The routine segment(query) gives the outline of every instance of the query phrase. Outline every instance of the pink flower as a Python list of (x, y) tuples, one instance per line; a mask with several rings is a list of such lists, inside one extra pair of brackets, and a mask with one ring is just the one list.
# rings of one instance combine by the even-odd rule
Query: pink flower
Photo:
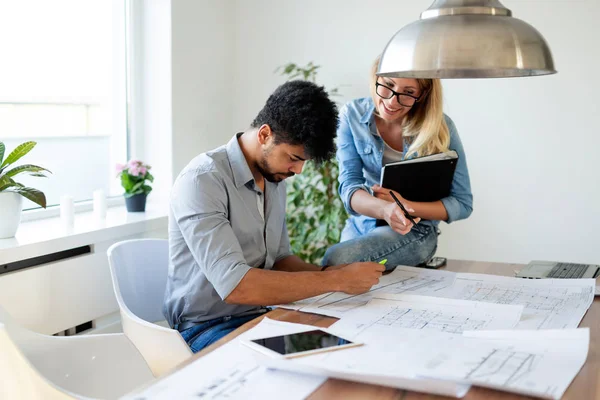
[(143, 166), (139, 168), (139, 171), (142, 176), (145, 176), (147, 172), (147, 168), (144, 166)]
[(140, 172), (140, 167), (136, 165), (130, 167), (128, 171), (129, 174), (133, 176), (139, 176), (141, 171)]
[(128, 167), (126, 166), (128, 165), (124, 164), (117, 163), (115, 167), (116, 173), (118, 174), (120, 173)]
[(137, 160), (131, 159), (133, 160), (129, 160), (128, 165), (129, 168), (141, 166), (140, 165), (143, 163), (139, 160)]

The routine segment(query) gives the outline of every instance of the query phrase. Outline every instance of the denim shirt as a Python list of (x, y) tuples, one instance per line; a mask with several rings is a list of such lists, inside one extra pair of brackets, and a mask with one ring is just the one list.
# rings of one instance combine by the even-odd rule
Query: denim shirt
[[(380, 183), (384, 146), (383, 140), (377, 133), (374, 113), (375, 107), (372, 98), (361, 98), (349, 102), (340, 110), (340, 125), (338, 129), (338, 147), (336, 155), (339, 166), (339, 186), (338, 190), (347, 212), (351, 215), (347, 224), (353, 225), (354, 231), (361, 235), (365, 235), (375, 228), (376, 219), (358, 214), (350, 207), (350, 200), (355, 191), (363, 189), (372, 194), (371, 186)], [(473, 202), (465, 152), (453, 121), (445, 114), (445, 120), (449, 129), (450, 139), (449, 149), (458, 152), (458, 160), (449, 196), (441, 200), (448, 214), (448, 223), (467, 218), (471, 214)], [(439, 221), (425, 220), (419, 223), (437, 227)], [(405, 140), (403, 152), (405, 158), (409, 145)]]

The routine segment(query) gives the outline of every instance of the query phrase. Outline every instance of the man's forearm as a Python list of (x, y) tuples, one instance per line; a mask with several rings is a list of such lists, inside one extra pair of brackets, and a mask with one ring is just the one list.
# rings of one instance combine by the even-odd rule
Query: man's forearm
[(328, 271), (322, 272), (314, 271), (291, 272), (251, 268), (230, 295), (224, 301), (230, 304), (259, 305), (271, 305), (284, 304), (311, 297), (333, 291), (339, 291), (340, 283), (338, 276), (339, 271)]
[(295, 272), (306, 271), (320, 271), (322, 268), (316, 265), (307, 263), (303, 261), (299, 256), (292, 255), (282, 259), (278, 261), (273, 265), (273, 269), (279, 271)]

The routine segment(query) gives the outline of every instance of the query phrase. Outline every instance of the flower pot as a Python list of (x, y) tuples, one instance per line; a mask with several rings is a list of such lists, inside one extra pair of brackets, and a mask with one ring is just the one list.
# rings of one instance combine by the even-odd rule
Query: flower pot
[(144, 212), (145, 210), (147, 194), (138, 194), (130, 197), (125, 197), (126, 207), (128, 212)]
[(21, 218), (21, 214), (23, 197), (19, 194), (7, 191), (8, 192), (0, 192), (0, 238), (9, 238), (14, 236), (18, 228)]

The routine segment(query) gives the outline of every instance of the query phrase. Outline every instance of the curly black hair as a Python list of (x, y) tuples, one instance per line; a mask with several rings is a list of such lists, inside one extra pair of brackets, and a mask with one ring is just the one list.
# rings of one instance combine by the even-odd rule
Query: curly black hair
[(338, 113), (337, 106), (330, 99), (324, 88), (308, 81), (294, 80), (285, 83), (278, 87), (269, 97), (265, 105), (251, 124), (252, 128), (257, 128), (264, 124), (269, 125), (274, 135), (275, 144), (284, 143), (294, 145), (303, 145), (308, 157), (319, 163), (331, 159), (335, 153), (335, 140), (338, 123)]

